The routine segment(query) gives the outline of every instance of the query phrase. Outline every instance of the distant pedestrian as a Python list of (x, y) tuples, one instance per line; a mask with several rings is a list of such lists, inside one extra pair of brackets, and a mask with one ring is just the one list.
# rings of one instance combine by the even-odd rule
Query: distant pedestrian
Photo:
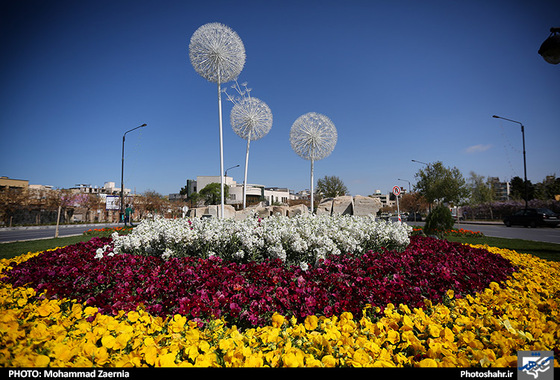
[(132, 215), (134, 211), (132, 207), (128, 204), (126, 206), (124, 217), (124, 225), (127, 226), (127, 223), (130, 223), (130, 226), (133, 227), (135, 226), (132, 223)]

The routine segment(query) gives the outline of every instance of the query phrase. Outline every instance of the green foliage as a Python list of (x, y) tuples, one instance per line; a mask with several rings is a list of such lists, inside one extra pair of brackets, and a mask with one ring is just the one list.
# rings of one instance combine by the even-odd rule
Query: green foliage
[(326, 198), (332, 198), (345, 195), (348, 193), (348, 189), (340, 178), (336, 176), (326, 176), (323, 178), (318, 180), (317, 185), (317, 192)]
[[(211, 183), (207, 185), (201, 190), (200, 189), (199, 195), (204, 201), (205, 205), (216, 205), (221, 203), (221, 183)], [(226, 199), (229, 195), (229, 186), (224, 185), (224, 196)]]
[(432, 164), (428, 164), (425, 168), (419, 170), (415, 175), (418, 180), (415, 189), (430, 203), (437, 201), (458, 203), (469, 196), (469, 189), (466, 182), (461, 173), (456, 167), (452, 168), (445, 168), (442, 163), (439, 161)]
[(424, 228), (424, 233), (427, 235), (435, 235), (439, 237), (443, 237), (443, 233), (448, 230), (452, 229), (454, 224), (454, 220), (449, 209), (445, 205), (441, 204), (433, 209), (427, 216)]

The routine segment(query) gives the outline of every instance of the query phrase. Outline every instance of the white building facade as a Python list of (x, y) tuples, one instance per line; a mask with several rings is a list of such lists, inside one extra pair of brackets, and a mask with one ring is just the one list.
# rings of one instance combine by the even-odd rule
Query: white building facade
[[(276, 204), (287, 204), (290, 199), (290, 192), (288, 188), (268, 187), (258, 184), (247, 184), (246, 196), (247, 198), (247, 205), (255, 204), (265, 200), (269, 205)], [(232, 177), (226, 176), (223, 183), (229, 187), (229, 195), (225, 202), (227, 204), (239, 207), (243, 204), (243, 183), (237, 183)], [(196, 185), (198, 192), (211, 183), (221, 183), (221, 176), (197, 176)]]

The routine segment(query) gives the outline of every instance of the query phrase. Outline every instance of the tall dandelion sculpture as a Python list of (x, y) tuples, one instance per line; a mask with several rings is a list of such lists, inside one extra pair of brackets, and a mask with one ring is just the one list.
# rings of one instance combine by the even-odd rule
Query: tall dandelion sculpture
[(319, 113), (311, 112), (299, 117), (293, 124), (290, 131), (290, 143), (293, 150), (302, 158), (311, 161), (311, 212), (313, 212), (314, 190), (314, 180), (313, 176), (314, 170), (314, 161), (325, 158), (331, 154), (337, 142), (337, 131), (332, 121), (327, 117)]
[(223, 131), (222, 124), (221, 85), (237, 78), (244, 67), (246, 57), (244, 45), (237, 33), (227, 26), (220, 23), (208, 23), (198, 28), (194, 33), (191, 38), (189, 46), (189, 54), (190, 60), (196, 72), (204, 78), (213, 83), (217, 83), (218, 95), (219, 121), (220, 161), (221, 193), (221, 217), (224, 217), (224, 175), (223, 152)]
[(240, 137), (247, 141), (245, 163), (245, 167), (243, 191), (243, 208), (246, 208), (247, 177), (250, 142), (258, 140), (265, 136), (270, 131), (273, 121), (271, 110), (266, 103), (250, 95), (251, 89), (247, 88), (247, 83), (242, 83), (243, 91), (237, 82), (232, 87), (239, 93), (240, 97), (236, 98), (226, 93), (230, 101), (234, 104), (230, 116), (230, 121), (233, 131)]

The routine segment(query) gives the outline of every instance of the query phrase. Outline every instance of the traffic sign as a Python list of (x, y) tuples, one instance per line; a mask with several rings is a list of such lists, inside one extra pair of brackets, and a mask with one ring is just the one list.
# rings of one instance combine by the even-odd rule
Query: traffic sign
[(401, 191), (401, 188), (398, 186), (394, 186), (392, 190), (393, 190), (393, 194), (396, 196), (400, 195)]

